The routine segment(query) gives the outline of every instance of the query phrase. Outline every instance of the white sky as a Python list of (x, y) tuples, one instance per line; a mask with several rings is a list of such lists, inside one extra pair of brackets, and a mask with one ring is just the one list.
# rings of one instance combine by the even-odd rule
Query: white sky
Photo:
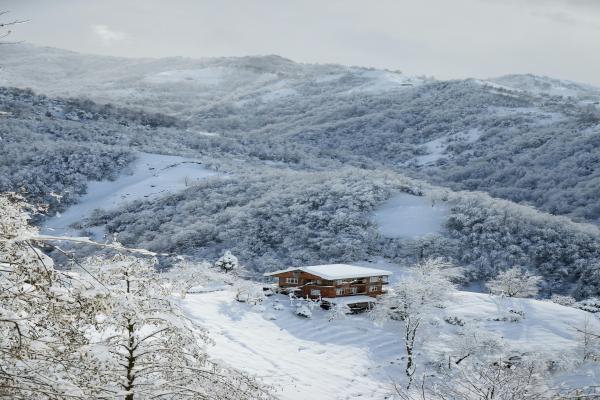
[(411, 75), (432, 75), (438, 78), (488, 77), (511, 73), (534, 73), (600, 85), (600, 0), (212, 0), (0, 0), (0, 9), (9, 10), (12, 18), (31, 19), (29, 23), (17, 27), (11, 39), (90, 53), (137, 57), (187, 56), (192, 57), (276, 54), (301, 62), (336, 63), (397, 69)]

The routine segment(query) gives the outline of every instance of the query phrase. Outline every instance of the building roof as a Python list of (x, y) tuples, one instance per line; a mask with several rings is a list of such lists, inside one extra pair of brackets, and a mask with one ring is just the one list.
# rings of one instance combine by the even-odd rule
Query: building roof
[(348, 305), (362, 303), (374, 303), (378, 300), (372, 297), (364, 295), (356, 295), (352, 296), (343, 296), (332, 298), (322, 298), (322, 300), (327, 302), (331, 304), (343, 304)]
[(363, 267), (356, 266), (345, 264), (331, 264), (327, 265), (322, 265), (298, 267), (294, 267), (263, 274), (266, 276), (271, 276), (294, 271), (302, 271), (310, 274), (315, 275), (327, 280), (346, 279), (367, 277), (374, 276), (387, 276), (392, 275), (392, 272), (385, 270)]

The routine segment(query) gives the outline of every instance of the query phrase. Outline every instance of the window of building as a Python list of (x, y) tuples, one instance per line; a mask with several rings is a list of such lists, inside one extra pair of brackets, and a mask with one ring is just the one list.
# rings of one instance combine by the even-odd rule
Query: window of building
[(336, 288), (336, 295), (340, 296), (343, 295), (344, 291), (344, 289), (342, 288)]
[(340, 280), (336, 280), (335, 283), (337, 285), (341, 285), (343, 282), (341, 279)]
[(316, 289), (312, 289), (310, 292), (310, 295), (313, 296), (320, 296), (321, 294), (320, 290)]
[(371, 285), (369, 288), (370, 293), (371, 292), (375, 292), (379, 291), (379, 286), (375, 285)]
[(351, 289), (351, 293), (354, 294), (356, 294), (358, 292), (358, 288), (356, 287), (352, 287)]
[(379, 282), (381, 279), (381, 277), (371, 277), (370, 280), (370, 282), (375, 283), (375, 282)]
[(298, 284), (298, 278), (296, 277), (289, 277), (287, 278), (286, 279), (286, 283), (289, 284)]

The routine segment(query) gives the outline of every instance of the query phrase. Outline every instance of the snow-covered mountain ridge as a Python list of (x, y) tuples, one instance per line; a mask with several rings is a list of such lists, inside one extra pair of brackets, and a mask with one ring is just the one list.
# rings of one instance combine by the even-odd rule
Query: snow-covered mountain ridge
[[(436, 81), (428, 78), (410, 77), (398, 72), (334, 65), (300, 64), (278, 56), (223, 58), (197, 60), (182, 58), (152, 59), (131, 59), (83, 55), (62, 50), (25, 45), (3, 48), (3, 67), (0, 71), (0, 84), (28, 88), (53, 96), (73, 96), (170, 115), (179, 119), (179, 125), (235, 141), (259, 158), (273, 162), (318, 164), (332, 159), (344, 164), (382, 166), (455, 189), (484, 190), (495, 196), (533, 205), (552, 214), (565, 214), (579, 221), (599, 222), (600, 206), (594, 189), (598, 176), (598, 141), (600, 126), (600, 108), (595, 104), (598, 90), (588, 85), (529, 75), (515, 75), (486, 80)], [(579, 201), (573, 201), (572, 193), (578, 193)]]
[[(588, 104), (570, 98), (530, 94), (474, 80), (440, 81), (407, 78), (395, 72), (349, 67), (296, 64), (276, 56), (205, 60), (128, 60), (91, 56), (26, 46), (7, 51), (3, 74), (16, 84), (28, 79), (42, 90), (66, 90), (112, 99), (115, 105), (103, 105), (84, 98), (57, 99), (18, 89), (0, 89), (3, 111), (0, 129), (5, 156), (0, 160), (0, 186), (4, 191), (25, 188), (35, 201), (49, 202), (54, 212), (79, 200), (90, 180), (115, 179), (134, 159), (138, 151), (199, 159), (209, 168), (231, 172), (232, 179), (202, 181), (178, 192), (95, 213), (85, 228), (104, 226), (126, 244), (163, 253), (181, 253), (209, 259), (230, 248), (250, 267), (260, 272), (286, 265), (327, 262), (356, 262), (376, 255), (399, 261), (425, 256), (445, 256), (469, 268), (471, 281), (486, 279), (518, 263), (539, 272), (545, 279), (544, 293), (569, 292), (583, 299), (600, 293), (595, 266), (600, 258), (598, 231), (546, 213), (562, 214), (579, 221), (597, 222), (600, 212), (597, 193), (600, 120)], [(438, 233), (419, 239), (387, 236), (372, 219), (380, 204), (401, 192), (426, 194), (438, 201), (452, 200)], [(486, 197), (477, 190), (539, 208), (545, 213)], [(75, 75), (72, 86), (58, 84), (67, 82), (69, 74)], [(46, 74), (40, 60), (47, 59)], [(52, 192), (63, 196), (59, 204)], [(457, 194), (445, 188), (466, 190)]]

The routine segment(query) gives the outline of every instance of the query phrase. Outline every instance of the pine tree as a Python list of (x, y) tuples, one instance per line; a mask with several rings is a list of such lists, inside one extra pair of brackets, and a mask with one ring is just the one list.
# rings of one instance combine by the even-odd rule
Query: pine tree
[(229, 272), (239, 268), (239, 262), (236, 256), (233, 255), (230, 251), (226, 251), (224, 255), (215, 262), (215, 267), (220, 269), (226, 272)]

